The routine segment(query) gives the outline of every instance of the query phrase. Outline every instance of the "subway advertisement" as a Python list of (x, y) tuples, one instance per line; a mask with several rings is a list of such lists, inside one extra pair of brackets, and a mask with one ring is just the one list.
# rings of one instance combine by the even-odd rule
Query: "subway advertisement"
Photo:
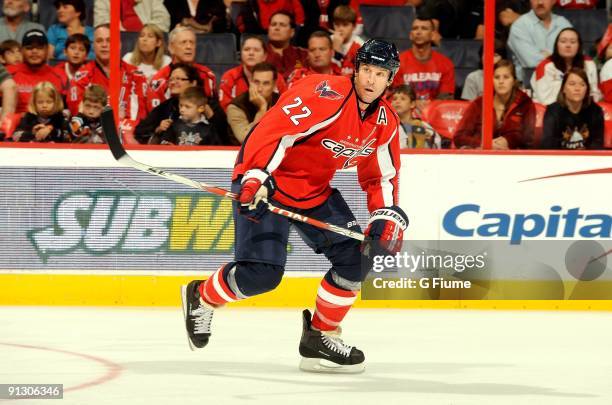
[[(364, 284), (363, 299), (456, 299), (515, 299), (612, 298), (611, 288), (612, 216), (610, 183), (612, 172), (611, 157), (578, 155), (402, 154), (400, 203), (411, 219), (399, 257), (381, 259)], [(1, 149), (2, 200), (0, 238), (5, 250), (0, 257), (0, 272), (101, 272), (105, 274), (177, 274), (208, 273), (232, 258), (234, 231), (231, 201), (119, 165), (106, 150)], [(135, 159), (207, 183), (229, 188), (234, 151), (171, 151), (134, 151)], [(325, 258), (317, 255), (292, 230), (288, 250), (287, 276), (319, 276), (330, 267)], [(367, 223), (366, 197), (359, 186), (355, 169), (337, 173), (332, 185), (341, 191), (363, 229)], [(456, 267), (457, 259), (467, 255), (474, 258), (471, 266)], [(407, 288), (410, 279), (420, 287)], [(474, 267), (479, 256), (481, 268)], [(397, 280), (397, 288), (388, 287)]]

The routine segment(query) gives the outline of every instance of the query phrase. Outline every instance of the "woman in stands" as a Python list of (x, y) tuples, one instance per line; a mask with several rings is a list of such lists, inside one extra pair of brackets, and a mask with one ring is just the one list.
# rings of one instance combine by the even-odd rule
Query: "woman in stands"
[[(493, 143), (493, 149), (501, 150), (514, 149), (522, 149), (531, 147), (534, 139), (535, 115), (535, 107), (529, 96), (519, 89), (519, 83), (517, 79), (514, 65), (509, 60), (502, 60), (494, 65), (494, 111), (490, 111), (494, 118)], [(457, 148), (481, 148), (481, 138), (483, 117), (482, 108), (483, 101), (482, 96), (473, 100), (468, 107), (455, 133), (454, 142)]]
[(159, 134), (167, 130), (173, 122), (179, 118), (179, 95), (186, 89), (193, 86), (203, 86), (202, 81), (198, 72), (195, 68), (189, 65), (181, 63), (177, 63), (172, 67), (168, 82), (171, 97), (154, 108), (145, 119), (141, 120), (135, 129), (134, 134), (135, 138), (141, 143), (158, 144), (160, 140)]
[[(86, 8), (84, 0), (57, 0), (53, 3), (56, 8), (58, 24), (54, 24), (49, 27), (47, 34), (49, 45), (49, 58), (59, 60), (66, 60), (66, 56), (64, 52), (66, 39), (71, 35), (76, 34), (83, 34), (87, 36), (92, 44), (94, 41), (93, 35), (94, 31), (92, 27), (83, 25), (83, 22), (86, 16)], [(90, 60), (94, 60), (93, 46), (88, 56)]]
[(612, 30), (612, 24), (611, 24), (598, 47), (598, 53), (600, 62), (603, 63), (600, 73), (600, 87), (603, 96), (603, 100), (607, 103), (612, 103)]
[(166, 47), (163, 32), (160, 28), (153, 24), (145, 24), (141, 30), (137, 41), (134, 46), (134, 50), (124, 55), (123, 60), (127, 63), (136, 67), (146, 76), (148, 81), (158, 70), (171, 63), (171, 57), (165, 54)]
[(557, 102), (549, 105), (544, 116), (542, 144), (542, 149), (567, 149), (571, 150), (584, 149), (599, 149), (603, 148), (604, 124), (604, 116), (602, 108), (593, 101), (590, 95), (590, 84), (586, 73), (583, 69), (573, 68), (564, 76)]
[[(219, 103), (225, 111), (234, 98), (249, 90), (249, 83), (252, 78), (252, 71), (255, 65), (265, 61), (267, 57), (265, 42), (260, 36), (245, 34), (244, 33), (240, 53), (241, 64), (226, 71), (221, 78), (221, 83), (219, 89)], [(282, 76), (278, 74), (276, 82), (276, 91), (281, 95), (286, 89), (286, 83)]]
[(558, 35), (556, 39), (552, 55), (542, 61), (537, 67), (531, 79), (531, 86), (533, 90), (533, 97), (534, 101), (545, 105), (553, 104), (557, 99), (564, 75), (571, 69), (575, 67), (585, 70), (588, 78), (591, 90), (591, 95), (595, 101), (601, 100), (601, 93), (598, 88), (598, 77), (596, 64), (589, 58), (584, 56), (582, 40), (578, 31), (573, 28), (565, 28)]

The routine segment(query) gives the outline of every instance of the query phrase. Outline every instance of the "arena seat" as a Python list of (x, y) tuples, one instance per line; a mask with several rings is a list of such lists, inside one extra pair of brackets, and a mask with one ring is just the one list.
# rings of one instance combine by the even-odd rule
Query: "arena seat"
[(442, 136), (452, 140), (458, 125), (462, 118), (465, 111), (470, 103), (470, 102), (463, 100), (433, 100), (427, 107), (423, 113), (423, 119), (428, 123)]
[(604, 9), (587, 9), (581, 10), (559, 9), (555, 9), (555, 13), (566, 17), (580, 33), (583, 41), (588, 42), (592, 42), (596, 41), (603, 36), (608, 26), (608, 22), (607, 11)]
[(523, 82), (523, 87), (526, 89), (532, 90), (531, 83), (531, 79), (535, 71), (535, 68), (523, 68), (523, 76), (524, 78), (522, 82)]
[(391, 38), (408, 38), (415, 15), (414, 7), (410, 6), (372, 6), (360, 5), (360, 11), (363, 19), (364, 29), (364, 35), (372, 38), (376, 37)]
[(604, 148), (612, 149), (612, 103), (601, 102), (597, 104), (599, 104), (602, 108), (604, 112), (604, 118), (605, 122), (604, 131)]
[(538, 103), (534, 102), (534, 104), (536, 111), (534, 134), (535, 139), (533, 143), (534, 147), (538, 148), (541, 142), (543, 131), (543, 123), (544, 117), (547, 107), (548, 106)]
[(222, 75), (228, 70), (240, 64), (237, 62), (232, 62), (234, 63), (220, 64), (207, 64), (207, 68), (208, 66), (214, 73), (216, 78), (217, 84), (217, 86), (219, 86), (221, 79)]
[(480, 64), (479, 50), (482, 43), (482, 40), (460, 39), (442, 39), (441, 45), (436, 49), (441, 53), (450, 58), (455, 66), (456, 67), (477, 69)]
[(123, 143), (126, 145), (135, 144), (140, 144), (134, 137), (134, 132), (137, 122), (133, 120), (126, 119), (122, 119), (119, 125), (119, 129)]
[(7, 113), (5, 117), (2, 121), (0, 125), (0, 130), (4, 135), (4, 140), (10, 140), (13, 133), (21, 121), (22, 113)]

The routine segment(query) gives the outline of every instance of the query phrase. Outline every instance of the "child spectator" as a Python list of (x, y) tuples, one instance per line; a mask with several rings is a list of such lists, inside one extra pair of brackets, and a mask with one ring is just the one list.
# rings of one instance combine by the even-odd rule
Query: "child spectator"
[(88, 54), (89, 54), (91, 47), (91, 43), (88, 37), (83, 34), (73, 34), (68, 37), (65, 43), (64, 53), (66, 57), (66, 61), (57, 64), (54, 68), (57, 73), (61, 76), (63, 81), (67, 83), (74, 78), (77, 71), (86, 63)]
[(556, 101), (564, 75), (573, 67), (584, 69), (588, 77), (591, 90), (591, 95), (595, 101), (601, 100), (601, 94), (598, 87), (598, 79), (597, 68), (595, 62), (583, 54), (583, 45), (581, 37), (578, 31), (573, 28), (565, 28), (558, 35), (556, 39), (553, 54), (549, 57), (540, 62), (531, 78), (531, 86), (533, 90), (533, 98), (536, 102), (547, 105), (551, 104)]
[(354, 61), (358, 49), (363, 45), (364, 41), (358, 36), (354, 34), (356, 26), (357, 14), (352, 8), (346, 5), (341, 5), (334, 10), (333, 17), (333, 27), (334, 29), (332, 37), (333, 46), (335, 53), (334, 60), (341, 68), (342, 75), (351, 76), (354, 74)]
[(169, 65), (172, 60), (169, 56), (165, 54), (166, 48), (163, 31), (154, 24), (146, 24), (141, 30), (137, 41), (134, 46), (134, 50), (124, 55), (123, 61), (138, 68), (138, 70), (144, 74), (148, 80), (163, 67)]
[(60, 143), (66, 141), (66, 120), (62, 113), (64, 106), (61, 95), (52, 83), (48, 82), (40, 82), (34, 87), (28, 107), (28, 111), (22, 118), (18, 126), (12, 136), (14, 141), (21, 142), (56, 142)]
[[(501, 60), (494, 67), (494, 75), (493, 79), (494, 89), (493, 111), (489, 111), (494, 117), (493, 140), (492, 148), (498, 150), (529, 148), (533, 143), (535, 124), (535, 107), (532, 101), (525, 93), (520, 90), (514, 65), (509, 60)], [(457, 128), (454, 138), (455, 145), (460, 148), (480, 148), (482, 139), (483, 105), (483, 97), (478, 97), (471, 102)]]
[(23, 61), (22, 57), (21, 44), (14, 40), (4, 40), (0, 45), (0, 62), (4, 65), (13, 65), (21, 63)]
[(161, 133), (161, 144), (186, 146), (207, 145), (217, 145), (221, 143), (219, 139), (218, 129), (214, 123), (208, 121), (205, 114), (207, 107), (210, 109), (207, 98), (202, 88), (198, 87), (189, 87), (179, 95), (179, 119), (174, 121), (167, 130)]
[(103, 109), (107, 104), (108, 97), (104, 88), (98, 85), (90, 85), (85, 91), (80, 113), (73, 117), (70, 122), (70, 132), (73, 143), (88, 143), (101, 144), (106, 142), (102, 128), (100, 117)]
[(412, 85), (400, 85), (393, 90), (391, 104), (400, 118), (400, 146), (402, 149), (411, 148), (423, 148), (438, 149), (442, 147), (442, 138), (429, 124), (418, 118), (416, 106), (416, 94)]
[[(92, 43), (95, 35), (92, 27), (83, 25), (83, 22), (86, 16), (86, 7), (83, 0), (57, 0), (53, 3), (57, 11), (57, 16), (58, 24), (54, 24), (49, 27), (47, 34), (49, 42), (49, 51), (52, 59), (62, 60), (66, 60), (67, 56), (64, 52), (65, 47), (65, 43), (70, 35), (77, 34), (83, 34), (87, 36)], [(94, 59), (94, 54), (92, 52), (88, 54), (87, 59)]]
[(543, 126), (543, 135), (541, 147), (545, 149), (566, 149), (570, 150), (587, 149), (601, 149), (603, 145), (604, 125), (604, 116), (602, 108), (593, 101), (590, 95), (590, 85), (585, 70), (577, 68), (572, 68), (564, 76), (557, 102), (550, 105), (545, 112)]

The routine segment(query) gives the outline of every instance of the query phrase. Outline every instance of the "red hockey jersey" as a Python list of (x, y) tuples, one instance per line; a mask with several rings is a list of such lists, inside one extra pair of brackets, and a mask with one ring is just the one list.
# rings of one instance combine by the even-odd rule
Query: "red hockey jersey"
[[(219, 103), (225, 111), (234, 98), (247, 91), (249, 88), (248, 80), (244, 72), (243, 66), (239, 65), (226, 71), (222, 76), (219, 88)], [(280, 95), (286, 90), (287, 85), (282, 75), (278, 74), (276, 82), (276, 90)]]
[(400, 55), (400, 66), (393, 83), (394, 87), (403, 84), (412, 84), (418, 100), (431, 100), (436, 99), (439, 94), (444, 93), (454, 94), (455, 90), (455, 79), (454, 66), (451, 60), (437, 51), (432, 51), (431, 57), (428, 61), (424, 62), (419, 61), (414, 55), (411, 48)]
[(91, 61), (80, 68), (75, 74), (73, 78), (70, 82), (67, 98), (67, 106), (73, 116), (79, 113), (79, 106), (83, 98), (85, 90), (89, 85), (94, 84), (100, 85), (106, 90), (108, 95), (109, 89), (109, 78), (106, 74), (101, 66), (95, 61)]
[[(172, 69), (172, 65), (167, 65), (159, 70), (151, 79), (146, 93), (147, 107), (149, 112), (154, 108), (170, 97), (168, 86), (168, 80)], [(203, 65), (194, 62), (192, 66), (196, 68), (204, 84), (203, 86), (206, 96), (210, 98), (215, 97), (216, 81), (215, 76), (211, 69)]]
[(147, 116), (147, 106), (146, 95), (148, 86), (148, 82), (146, 76), (134, 66), (121, 61), (121, 69), (122, 77), (119, 98), (119, 115), (120, 119), (126, 119), (138, 121)]
[[(309, 67), (302, 67), (294, 70), (289, 77), (287, 81), (288, 87), (292, 87), (299, 81), (305, 77), (319, 73), (313, 70)], [(341, 75), (341, 69), (336, 63), (332, 63), (331, 67), (333, 75)]]
[(356, 166), (361, 187), (367, 194), (369, 211), (398, 204), (398, 179), (400, 168), (399, 137), (399, 120), (388, 103), (382, 99), (376, 104), (371, 104), (362, 116), (351, 79), (343, 76), (311, 75), (283, 94), (275, 105), (252, 130), (243, 144), (237, 160), (233, 175), (234, 180), (250, 169), (257, 168), (267, 170), (274, 177), (277, 187), (274, 199), (284, 205), (300, 208), (311, 208), (322, 204), (332, 192), (330, 183), (336, 171)]
[(65, 94), (66, 88), (66, 82), (62, 80), (61, 76), (50, 66), (45, 64), (38, 68), (31, 68), (24, 63), (13, 65), (8, 65), (7, 70), (12, 76), (16, 84), (18, 97), (16, 109), (17, 113), (28, 112), (28, 106), (34, 87), (39, 83), (45, 81), (52, 83), (60, 94)]
[(588, 9), (595, 8), (597, 4), (597, 0), (558, 0), (557, 3), (558, 6), (565, 9)]

